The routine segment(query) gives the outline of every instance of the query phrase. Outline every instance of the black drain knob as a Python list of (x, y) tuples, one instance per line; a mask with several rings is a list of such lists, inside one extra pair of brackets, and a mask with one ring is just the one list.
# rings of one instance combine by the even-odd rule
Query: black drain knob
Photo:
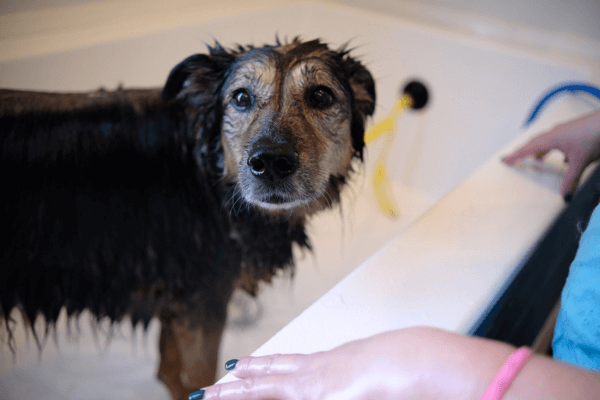
[(429, 96), (428, 91), (424, 84), (418, 81), (410, 81), (405, 87), (403, 91), (404, 94), (408, 94), (412, 99), (412, 103), (411, 108), (417, 110), (423, 108), (427, 104)]

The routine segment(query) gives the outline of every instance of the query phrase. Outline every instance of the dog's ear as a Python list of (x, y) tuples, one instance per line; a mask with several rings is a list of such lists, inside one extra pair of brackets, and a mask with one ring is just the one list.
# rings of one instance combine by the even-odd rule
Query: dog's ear
[(375, 84), (371, 74), (367, 69), (363, 67), (360, 63), (356, 62), (358, 66), (355, 73), (351, 77), (349, 81), (354, 95), (354, 101), (356, 106), (365, 117), (373, 114), (375, 107), (376, 96), (375, 91)]
[(371, 74), (361, 63), (348, 56), (344, 57), (344, 67), (353, 97), (351, 130), (353, 146), (357, 157), (362, 159), (364, 144), (364, 128), (366, 117), (372, 115), (374, 111), (376, 99), (375, 88), (375, 84)]
[(220, 119), (219, 97), (221, 88), (228, 70), (238, 54), (227, 50), (219, 46), (214, 48), (209, 47), (209, 54), (196, 54), (187, 58), (174, 67), (170, 73), (163, 89), (162, 96), (165, 102), (179, 103), (185, 110), (186, 117), (192, 125), (190, 131), (197, 140), (204, 140), (211, 141), (216, 137)]
[(162, 93), (163, 100), (170, 101), (174, 99), (184, 88), (190, 84), (188, 80), (193, 71), (197, 71), (201, 73), (201, 69), (210, 69), (213, 63), (208, 55), (200, 54), (195, 54), (183, 60), (172, 69), (168, 77)]

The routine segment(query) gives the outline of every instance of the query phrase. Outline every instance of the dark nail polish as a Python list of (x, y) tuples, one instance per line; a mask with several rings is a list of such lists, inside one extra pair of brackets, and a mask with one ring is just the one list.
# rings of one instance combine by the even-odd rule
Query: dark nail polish
[(188, 400), (200, 400), (203, 398), (205, 391), (204, 389), (200, 389), (189, 394), (189, 396)]
[(567, 194), (564, 196), (564, 200), (566, 203), (570, 203), (573, 197), (573, 195), (571, 194)]
[(225, 369), (229, 371), (230, 370), (234, 369), (236, 365), (238, 360), (237, 359), (234, 359), (227, 361), (225, 365)]

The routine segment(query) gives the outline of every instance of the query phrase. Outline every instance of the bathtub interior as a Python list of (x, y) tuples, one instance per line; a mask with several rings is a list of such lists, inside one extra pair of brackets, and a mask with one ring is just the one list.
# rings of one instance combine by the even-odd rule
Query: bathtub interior
[[(377, 108), (370, 124), (389, 114), (402, 86), (411, 79), (421, 80), (430, 90), (430, 102), (423, 111), (407, 111), (398, 118), (396, 136), (387, 166), (400, 216), (397, 220), (390, 220), (377, 208), (370, 182), (372, 169), (385, 143), (380, 140), (367, 148), (364, 166), (359, 166), (340, 208), (320, 214), (311, 221), (309, 231), (314, 252), (297, 254), (297, 267), (294, 277), (282, 276), (271, 285), (264, 285), (257, 300), (238, 293), (232, 302), (229, 321), (222, 341), (221, 356), (223, 362), (252, 352), (391, 240), (404, 232), (433, 206), (502, 149), (523, 135), (521, 125), (534, 101), (551, 86), (567, 81), (583, 81), (591, 77), (591, 71), (574, 63), (532, 55), (522, 50), (405, 21), (340, 6), (299, 4), (211, 20), (170, 30), (0, 64), (0, 87), (39, 90), (75, 91), (118, 87), (142, 87), (162, 85), (171, 67), (192, 53), (204, 51), (204, 45), (218, 39), (223, 45), (272, 43), (276, 34), (281, 38), (300, 36), (305, 39), (319, 37), (337, 47), (349, 41), (353, 51), (368, 67), (376, 80)], [(124, 323), (104, 352), (105, 335), (101, 331), (97, 339), (83, 316), (76, 340), (69, 339), (64, 318), (57, 328), (56, 343), (48, 341), (39, 362), (37, 347), (17, 328), (18, 350), (15, 364), (5, 345), (0, 352), (0, 381), (11, 397), (34, 398), (166, 398), (165, 389), (154, 379), (157, 357), (157, 323), (153, 323), (146, 337), (138, 330), (134, 335)], [(530, 131), (552, 125), (561, 119), (589, 111), (589, 107), (577, 100), (568, 100), (550, 107), (548, 112)]]

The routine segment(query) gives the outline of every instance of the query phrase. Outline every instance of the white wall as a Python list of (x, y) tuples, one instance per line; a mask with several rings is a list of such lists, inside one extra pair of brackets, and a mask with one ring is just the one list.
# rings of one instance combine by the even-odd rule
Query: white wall
[[(568, 47), (577, 52), (600, 58), (600, 0), (380, 0), (312, 0), (318, 2), (339, 3), (431, 24), (444, 26), (471, 34), (492, 36), (514, 42), (528, 41), (535, 44), (552, 45), (558, 53)], [(239, 12), (239, 4), (244, 10), (251, 11), (260, 7), (261, 0), (245, 0), (238, 3), (234, 0), (171, 0), (167, 3), (160, 0), (143, 1), (139, 0), (1, 0), (0, 5), (0, 49), (7, 53), (9, 45), (21, 48), (31, 46), (32, 35), (73, 32), (74, 25), (83, 30), (94, 27), (105, 30), (98, 22), (103, 19), (90, 14), (105, 13), (121, 20), (126, 19), (125, 28), (134, 18), (140, 25), (142, 17), (155, 13), (158, 19), (149, 25), (154, 26), (170, 22), (163, 16), (166, 12), (172, 17), (192, 10), (196, 12), (218, 8), (225, 13), (227, 7), (234, 7)], [(38, 54), (30, 49), (24, 54), (4, 55), (3, 59), (19, 58)], [(54, 42), (64, 42), (64, 37), (53, 38)], [(52, 12), (34, 12), (41, 9), (52, 9)], [(103, 37), (102, 41), (116, 39)], [(84, 37), (90, 34), (86, 34), (77, 34)]]
[(0, 15), (4, 15), (21, 11), (39, 9), (60, 6), (65, 6), (77, 4), (100, 1), (102, 0), (4, 0), (0, 2)]
[(498, 20), (519, 25), (524, 25), (548, 31), (558, 32), (585, 37), (600, 42), (600, 0), (459, 0), (335, 0), (350, 5), (399, 13), (416, 14), (429, 17), (434, 21), (440, 7), (453, 11), (464, 13), (475, 17), (480, 16), (487, 19)]
[[(393, 10), (399, 13), (410, 13), (429, 14), (433, 17), (436, 12), (435, 8), (440, 7), (467, 14), (500, 20), (511, 23), (526, 25), (556, 32), (563, 32), (583, 36), (600, 42), (600, 0), (451, 0), (331, 0), (363, 8)], [(100, 2), (104, 0), (2, 0), (0, 4), (0, 16), (20, 11), (95, 2)], [(201, 4), (207, 0), (197, 0)]]

